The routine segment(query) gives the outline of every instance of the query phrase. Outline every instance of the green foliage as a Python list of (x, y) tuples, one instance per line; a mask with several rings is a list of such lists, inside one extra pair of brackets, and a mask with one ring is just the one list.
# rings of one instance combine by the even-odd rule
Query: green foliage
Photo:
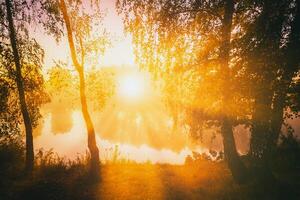
[(222, 152), (218, 152), (213, 150), (209, 150), (211, 151), (201, 153), (193, 151), (192, 154), (193, 155), (188, 155), (185, 160), (185, 164), (188, 165), (194, 165), (215, 164), (224, 160), (224, 153)]
[(273, 159), (274, 167), (280, 170), (284, 169), (293, 170), (297, 170), (300, 166), (300, 140), (296, 136), (291, 133), (289, 133), (289, 134), (281, 136), (280, 141), (279, 147), (275, 153), (275, 157)]
[[(80, 65), (84, 68), (85, 65), (88, 65), (92, 67), (98, 66), (100, 61), (99, 59), (100, 55), (104, 54), (105, 50), (111, 45), (109, 34), (105, 28), (102, 25), (104, 14), (100, 9), (100, 0), (93, 0), (88, 2), (76, 1), (64, 1), (67, 5), (68, 13), (70, 19), (75, 49), (75, 51), (77, 54), (77, 59)], [(64, 32), (64, 28), (61, 28), (61, 31)]]
[(48, 70), (47, 75), (48, 77), (46, 83), (46, 89), (50, 96), (52, 104), (53, 103), (61, 103), (65, 105), (67, 105), (71, 108), (75, 107), (75, 105), (78, 105), (78, 79), (71, 70), (68, 69), (64, 63), (57, 63), (57, 65)]
[[(57, 63), (57, 65), (53, 67), (47, 72), (48, 78), (46, 82), (46, 90), (51, 97), (51, 105), (55, 106), (56, 104), (60, 104), (69, 109), (78, 109), (80, 105), (80, 99), (78, 90), (79, 88), (79, 81), (77, 77), (72, 70), (69, 70), (64, 63)], [(108, 101), (113, 95), (115, 92), (115, 74), (111, 71), (104, 68), (102, 69), (94, 69), (87, 71), (86, 76), (86, 83), (87, 97), (89, 105), (91, 106), (92, 110), (99, 111), (103, 109)]]
[[(24, 89), (26, 93), (26, 99), (28, 108), (31, 118), (33, 126), (36, 126), (38, 121), (41, 116), (39, 112), (40, 106), (48, 102), (49, 98), (45, 91), (44, 84), (44, 79), (41, 71), (44, 54), (44, 52), (35, 40), (25, 39), (20, 40), (19, 46), (20, 56), (21, 54), (22, 73), (24, 85)], [(15, 67), (13, 62), (12, 53), (8, 46), (3, 46), (3, 50), (1, 53), (0, 58), (1, 62), (0, 67), (1, 72), (0, 77), (2, 81), (3, 85), (1, 87), (2, 92), (1, 103), (3, 105), (2, 109), (5, 109), (1, 112), (3, 123), (5, 123), (13, 120), (17, 124), (22, 123), (21, 112), (19, 108), (19, 104), (17, 88), (15, 81)], [(10, 115), (8, 119), (8, 114)]]
[(101, 111), (105, 106), (112, 96), (115, 94), (116, 86), (115, 74), (109, 70), (106, 70), (105, 68), (98, 70), (94, 69), (90, 71), (87, 72), (86, 84), (87, 94), (87, 98), (93, 110), (98, 111), (96, 110)]
[(20, 137), (21, 136), (12, 135), (14, 136), (6, 137), (1, 136), (0, 139), (0, 161), (1, 159), (0, 166), (0, 173), (1, 177), (6, 176), (14, 176), (19, 174), (23, 168), (24, 164), (23, 165), (24, 159), (24, 152), (25, 150), (24, 145)]

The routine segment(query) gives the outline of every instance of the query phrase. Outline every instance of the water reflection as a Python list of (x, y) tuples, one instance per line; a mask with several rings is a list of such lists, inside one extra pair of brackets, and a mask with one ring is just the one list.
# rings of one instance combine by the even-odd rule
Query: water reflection
[[(113, 159), (114, 152), (117, 147), (120, 154), (118, 159), (133, 160), (137, 162), (143, 162), (150, 161), (154, 163), (165, 163), (180, 164), (184, 163), (185, 157), (191, 154), (191, 150), (202, 151), (208, 151), (208, 149), (213, 149), (219, 151), (223, 151), (222, 138), (220, 134), (216, 134), (216, 130), (206, 130), (204, 136), (201, 141), (201, 149), (198, 143), (192, 142), (189, 135), (180, 131), (172, 132), (172, 123), (166, 114), (156, 109), (151, 109), (151, 115), (146, 111), (131, 108), (127, 110), (119, 106), (116, 107), (109, 106), (101, 113), (93, 113), (93, 117), (97, 138), (97, 143), (100, 149), (100, 154), (102, 161)], [(79, 154), (85, 154), (87, 150), (87, 138), (85, 126), (80, 111), (74, 111), (62, 107), (59, 109), (46, 109), (42, 111), (44, 117), (34, 131), (35, 141), (35, 148), (52, 149), (60, 155), (73, 159)], [(250, 132), (249, 128), (242, 126), (236, 126), (234, 132), (237, 148), (240, 154), (246, 154), (249, 149), (249, 144)], [(288, 122), (295, 130), (296, 135), (299, 129), (299, 119), (295, 120), (289, 120)], [(284, 128), (282, 132), (287, 132)]]
[[(64, 134), (57, 134), (58, 132), (53, 131), (53, 120), (57, 121), (54, 117), (58, 116), (48, 113), (44, 118), (44, 123), (42, 129), (42, 134), (37, 136), (35, 139), (35, 148), (37, 149), (42, 148), (47, 149), (51, 149), (51, 148), (61, 156), (65, 156), (72, 159), (76, 157), (79, 154), (84, 154), (86, 151), (87, 143), (85, 127), (80, 111), (75, 111), (71, 116), (72, 121), (74, 122), (70, 130)], [(113, 151), (117, 144), (120, 154), (119, 158), (124, 159), (134, 160), (137, 162), (145, 162), (149, 161), (153, 163), (165, 163), (180, 164), (184, 163), (185, 157), (191, 154), (191, 150), (187, 148), (183, 148), (179, 152), (175, 152), (169, 149), (160, 149), (160, 150), (150, 147), (146, 144), (139, 145), (137, 146), (124, 143), (112, 142), (108, 140), (100, 138), (97, 133), (97, 142), (100, 148), (100, 155), (104, 162), (106, 160), (112, 159), (113, 155)], [(58, 123), (63, 123), (64, 119), (59, 116), (61, 121)], [(61, 130), (68, 130), (66, 129), (58, 129), (62, 132)]]

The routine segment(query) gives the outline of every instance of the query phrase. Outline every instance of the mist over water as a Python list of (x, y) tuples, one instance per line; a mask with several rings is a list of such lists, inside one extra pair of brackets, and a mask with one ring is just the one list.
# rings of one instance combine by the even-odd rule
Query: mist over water
[[(103, 162), (112, 160), (116, 153), (119, 159), (132, 160), (141, 163), (145, 162), (179, 164), (183, 164), (187, 155), (191, 155), (192, 151), (203, 152), (207, 152), (210, 148), (218, 151), (222, 150), (222, 137), (213, 130), (208, 130), (200, 143), (193, 140), (184, 130), (178, 131), (173, 131), (170, 123), (170, 119), (162, 114), (157, 114), (151, 120), (151, 117), (142, 112), (135, 111), (131, 108), (130, 112), (115, 106), (109, 105), (104, 111), (92, 114), (96, 132), (97, 142), (100, 152), (100, 156)], [(65, 109), (65, 106), (60, 106), (58, 110), (57, 106), (51, 110), (44, 111), (42, 122), (34, 131), (35, 149), (40, 149), (49, 150), (51, 149), (59, 155), (74, 159), (78, 156), (83, 155), (87, 152), (87, 137), (85, 125), (80, 110), (75, 110)], [(248, 150), (248, 136), (247, 130), (242, 127), (237, 127), (235, 131), (236, 141), (240, 153), (245, 154)], [(160, 121), (154, 123), (155, 117), (161, 115)]]
[[(151, 87), (149, 77), (143, 75), (139, 77), (143, 80), (136, 79), (137, 83), (129, 81), (133, 79), (137, 72), (129, 73), (131, 76), (123, 76), (122, 70), (117, 70), (117, 80), (121, 81), (119, 85), (127, 87), (117, 87), (115, 95), (111, 97), (105, 105), (102, 110), (98, 110), (91, 106), (90, 112), (93, 122), (97, 138), (97, 143), (100, 150), (100, 156), (103, 161), (110, 160), (117, 154), (119, 159), (132, 160), (139, 162), (167, 163), (176, 164), (183, 164), (187, 155), (191, 155), (193, 151), (206, 152), (210, 150), (223, 151), (223, 144), (221, 135), (219, 130), (211, 128), (203, 131), (203, 138), (195, 140), (188, 132), (187, 128), (178, 128), (174, 129), (173, 121), (159, 94)], [(42, 148), (46, 150), (51, 149), (61, 156), (65, 156), (72, 159), (87, 152), (87, 136), (85, 124), (83, 120), (79, 104), (66, 100), (66, 96), (55, 96), (52, 101), (44, 106), (41, 111), (43, 116), (38, 126), (34, 131), (35, 145), (36, 150)], [(245, 155), (249, 149), (250, 129), (244, 126), (240, 125), (234, 128), (234, 135), (238, 152)], [(300, 121), (290, 120), (289, 122), (298, 133)], [(142, 88), (135, 88), (135, 86), (142, 83), (144, 84)], [(125, 74), (131, 70), (123, 69)], [(91, 99), (95, 102), (100, 101), (97, 99)], [(128, 96), (128, 91), (133, 93)], [(138, 95), (133, 92), (143, 93)]]
[[(67, 157), (74, 160), (77, 156), (86, 154), (87, 148), (87, 138), (84, 121), (83, 120), (80, 111), (73, 111), (70, 116), (66, 115), (65, 117), (59, 116), (59, 119), (54, 121), (54, 117), (58, 117), (58, 114), (53, 114), (49, 113), (45, 116), (43, 125), (36, 130), (35, 143), (35, 148), (38, 149), (42, 148), (46, 150), (53, 149), (58, 155)], [(134, 145), (129, 143), (113, 141), (101, 137), (98, 131), (96, 138), (98, 146), (100, 147), (100, 157), (104, 162), (113, 158), (115, 151), (118, 151), (118, 159), (131, 160), (141, 163), (145, 162), (160, 163), (183, 164), (186, 156), (192, 153), (188, 147), (184, 147), (179, 151), (176, 152), (170, 149), (165, 148), (163, 149), (159, 149), (151, 147), (147, 144)], [(62, 126), (64, 120), (70, 120), (67, 118), (71, 116), (72, 126), (67, 126), (69, 122), (66, 126)]]

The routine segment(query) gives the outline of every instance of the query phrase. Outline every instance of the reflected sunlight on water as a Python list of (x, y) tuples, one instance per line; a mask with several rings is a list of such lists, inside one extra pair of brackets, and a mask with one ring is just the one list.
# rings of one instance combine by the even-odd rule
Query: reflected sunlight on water
[[(58, 153), (58, 155), (67, 157), (73, 160), (77, 156), (81, 154), (85, 154), (87, 150), (87, 136), (83, 119), (81, 113), (78, 111), (74, 111), (72, 115), (73, 125), (70, 131), (66, 133), (58, 133), (54, 134), (51, 129), (51, 114), (47, 114), (44, 119), (44, 124), (42, 128), (41, 134), (35, 138), (35, 149), (39, 149), (42, 148), (46, 150), (53, 149), (53, 151)], [(100, 150), (100, 156), (103, 162), (104, 161), (112, 159), (115, 150), (117, 147), (119, 154), (118, 159), (133, 160), (139, 163), (147, 162), (149, 161), (153, 163), (160, 163), (183, 164), (185, 160), (186, 156), (192, 154), (192, 152), (188, 147), (184, 148), (179, 152), (175, 152), (169, 149), (160, 149), (160, 150), (150, 147), (146, 144), (138, 146), (122, 143), (114, 143), (108, 140), (101, 139), (97, 133), (97, 143)]]

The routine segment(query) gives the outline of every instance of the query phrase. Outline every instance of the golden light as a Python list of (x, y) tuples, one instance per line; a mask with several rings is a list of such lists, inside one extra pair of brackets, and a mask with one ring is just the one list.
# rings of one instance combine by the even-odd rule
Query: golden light
[(130, 74), (124, 75), (119, 78), (118, 89), (117, 94), (118, 92), (119, 97), (128, 99), (132, 100), (136, 100), (142, 97), (145, 93), (145, 81), (142, 75), (137, 73), (135, 74)]
[[(77, 110), (72, 113), (72, 120), (74, 121), (72, 129), (68, 132), (58, 134), (54, 134), (52, 130), (52, 120), (55, 120), (51, 113), (47, 114), (44, 123), (42, 127), (42, 134), (36, 137), (35, 140), (36, 149), (40, 149), (43, 148), (47, 150), (50, 149), (54, 149), (60, 156), (67, 157), (71, 159), (76, 159), (78, 155), (85, 155), (87, 143), (86, 136), (84, 133), (85, 129), (85, 124), (80, 111)], [(167, 148), (161, 149), (157, 149), (145, 144), (137, 146), (126, 143), (114, 142), (104, 138), (100, 138), (99, 133), (96, 136), (97, 143), (100, 148), (104, 149), (104, 151), (100, 151), (100, 156), (103, 160), (101, 161), (105, 162), (109, 161), (113, 156), (114, 149), (117, 145), (120, 152), (120, 158), (124, 158), (139, 163), (143, 163), (149, 161), (153, 163), (160, 163), (183, 164), (187, 155), (191, 155), (192, 151), (187, 147), (183, 148), (177, 152)], [(141, 116), (137, 116), (135, 120), (136, 125), (139, 126), (141, 124), (142, 120)], [(199, 152), (203, 152), (203, 149), (195, 149)], [(68, 143), (68, 145), (64, 144)]]

